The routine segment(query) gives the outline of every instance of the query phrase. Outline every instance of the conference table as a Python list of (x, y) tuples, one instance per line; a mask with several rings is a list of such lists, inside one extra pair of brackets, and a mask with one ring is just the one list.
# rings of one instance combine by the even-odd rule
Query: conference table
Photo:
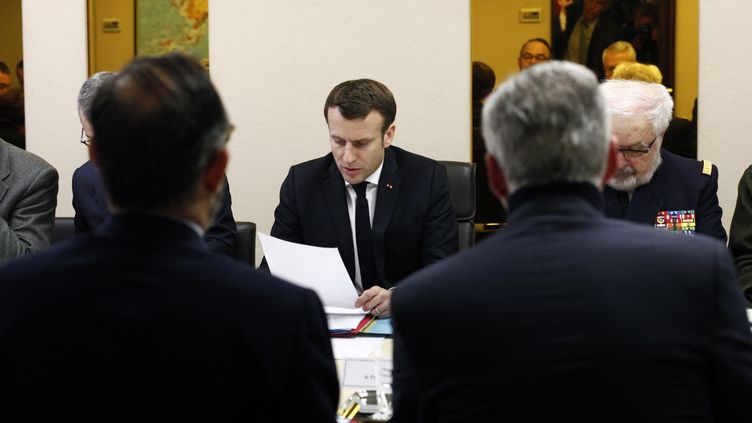
[[(389, 319), (382, 319), (379, 323), (382, 328), (389, 327), (388, 333), (367, 333), (344, 337), (331, 337), (332, 345), (340, 385), (339, 414), (347, 414), (353, 416), (356, 411), (360, 412), (357, 419), (347, 418), (340, 418), (338, 422), (363, 421), (372, 421), (364, 417), (363, 411), (371, 412), (375, 410), (376, 391), (379, 386), (385, 386), (391, 397), (391, 376), (393, 344), (391, 337), (391, 327)], [(367, 408), (354, 410), (354, 400), (365, 396), (368, 391), (370, 394)]]

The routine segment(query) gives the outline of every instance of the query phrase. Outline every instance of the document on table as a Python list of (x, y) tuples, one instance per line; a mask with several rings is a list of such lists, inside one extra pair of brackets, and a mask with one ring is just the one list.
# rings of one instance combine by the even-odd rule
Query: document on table
[(363, 310), (353, 307), (358, 296), (337, 249), (312, 246), (285, 241), (263, 233), (258, 233), (265, 257), (271, 272), (275, 276), (314, 290), (319, 296), (328, 313), (338, 309), (340, 314), (364, 314)]

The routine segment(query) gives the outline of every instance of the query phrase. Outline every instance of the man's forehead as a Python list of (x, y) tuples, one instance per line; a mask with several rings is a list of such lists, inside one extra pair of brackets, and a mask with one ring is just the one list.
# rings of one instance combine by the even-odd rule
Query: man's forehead
[(544, 44), (539, 41), (531, 41), (527, 43), (526, 43), (523, 49), (524, 52), (537, 51), (543, 51), (548, 52), (547, 48)]

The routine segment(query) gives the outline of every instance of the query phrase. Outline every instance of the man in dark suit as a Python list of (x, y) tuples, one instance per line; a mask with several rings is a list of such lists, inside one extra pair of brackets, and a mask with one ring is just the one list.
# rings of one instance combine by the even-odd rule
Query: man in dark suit
[(92, 106), (92, 123), (95, 130), (90, 149), (91, 160), (100, 170), (116, 213), (96, 233), (74, 238), (0, 269), (0, 421), (41, 421), (66, 417), (89, 421), (176, 421), (281, 420), (334, 421), (338, 392), (337, 378), (323, 309), (316, 293), (247, 269), (242, 263), (208, 251), (202, 237), (220, 200), (228, 154), (225, 146), (232, 128), (218, 95), (201, 66), (193, 60), (179, 55), (137, 59), (99, 89)]
[(457, 226), (444, 167), (436, 161), (391, 146), (395, 132), (396, 103), (389, 89), (377, 81), (361, 79), (341, 83), (332, 90), (325, 103), (324, 114), (329, 129), (331, 152), (324, 157), (293, 166), (282, 186), (271, 235), (288, 241), (324, 247), (337, 247), (344, 263), (360, 295), (355, 305), (376, 315), (389, 316), (391, 290), (401, 279), (418, 269), (455, 253), (458, 249)]
[(602, 61), (602, 54), (605, 49), (614, 42), (624, 38), (622, 26), (608, 14), (614, 0), (584, 0), (580, 2), (574, 2), (570, 0), (559, 0), (560, 11), (558, 15), (558, 22), (553, 25), (553, 40), (554, 59), (564, 59), (585, 65), (595, 73), (599, 79), (604, 78), (604, 69)]
[(663, 138), (672, 116), (673, 102), (664, 85), (624, 80), (610, 80), (603, 83), (602, 87), (612, 119), (612, 134), (616, 140), (618, 151), (617, 171), (604, 190), (606, 216), (651, 225), (658, 228), (692, 235), (698, 233), (709, 235), (725, 242), (726, 232), (721, 223), (722, 211), (717, 198), (718, 178), (718, 169), (708, 161), (699, 161), (678, 156), (661, 148)]
[(483, 122), (490, 185), (510, 211), (507, 226), (492, 237), (470, 249), (407, 278), (393, 293), (394, 357), (394, 422), (559, 421), (601, 422), (744, 421), (752, 401), (752, 337), (728, 252), (720, 242), (704, 237), (682, 237), (602, 216), (600, 189), (615, 169), (616, 151), (609, 141), (608, 116), (595, 76), (586, 68), (565, 61), (539, 64), (509, 79), (491, 98), (484, 109)]
[[(76, 234), (91, 233), (98, 229), (111, 215), (106, 190), (99, 173), (91, 162), (87, 161), (74, 172), (72, 180), (73, 206), (75, 211), (74, 222), (74, 229)], [(231, 197), (228, 183), (225, 177), (220, 206), (211, 225), (204, 238), (210, 250), (230, 256), (235, 256), (235, 239), (237, 230), (231, 209)], [(112, 72), (98, 72), (85, 81), (81, 88), (77, 99), (79, 115), (82, 127), (81, 143), (88, 144), (90, 138), (94, 135), (91, 123), (91, 104), (98, 88), (116, 74)]]

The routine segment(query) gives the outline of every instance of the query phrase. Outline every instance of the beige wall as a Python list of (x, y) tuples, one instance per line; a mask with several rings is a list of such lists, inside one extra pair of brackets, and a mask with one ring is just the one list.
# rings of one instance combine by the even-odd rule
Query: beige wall
[[(509, 76), (518, 72), (517, 58), (522, 44), (529, 39), (540, 37), (550, 41), (551, 4), (550, 0), (471, 0), (472, 31), (471, 40), (471, 52), (472, 60), (484, 62), (491, 66), (495, 71), (497, 83), (501, 83)], [(542, 19), (540, 23), (519, 23), (519, 12), (520, 8), (540, 8), (542, 12)]]
[(752, 110), (752, 78), (747, 70), (752, 69), (752, 50), (739, 47), (739, 43), (752, 39), (752, 9), (747, 1), (740, 0), (716, 1), (701, 0), (700, 5), (699, 38), (699, 117), (698, 154), (700, 158), (712, 160), (720, 168), (719, 196), (724, 213), (724, 225), (728, 231), (736, 200), (738, 182), (743, 172), (752, 162), (752, 143), (749, 138), (752, 133), (752, 119), (748, 118)]
[(11, 86), (15, 88), (19, 86), (15, 73), (15, 66), (23, 57), (22, 28), (22, 17), (21, 0), (2, 0), (2, 7), (0, 7), (0, 61), (4, 61), (11, 71), (12, 79)]
[(676, 5), (677, 14), (676, 20), (675, 61), (675, 114), (680, 117), (690, 119), (692, 115), (692, 110), (698, 91), (698, 48), (699, 0), (677, 0)]
[[(134, 30), (135, 26), (134, 11), (134, 0), (89, 0), (89, 38), (91, 51), (89, 69), (91, 74), (101, 71), (116, 71), (123, 67), (134, 55)], [(121, 32), (104, 32), (103, 23), (104, 19), (119, 19)]]
[[(234, 209), (239, 220), (255, 220), (265, 232), (270, 226), (279, 185), (290, 164), (326, 153), (326, 133), (321, 112), (324, 97), (333, 84), (345, 78), (364, 76), (380, 79), (393, 87), (399, 104), (397, 144), (440, 159), (468, 160), (469, 105), (469, 1), (416, 1), (407, 5), (397, 0), (380, 2), (378, 7), (367, 1), (352, 1), (330, 7), (325, 1), (304, 14), (285, 2), (257, 2), (217, 0), (211, 2), (211, 47), (214, 76), (239, 131), (230, 143), (233, 155), (229, 171), (233, 189)], [(45, 0), (23, 0), (25, 60), (27, 79), (27, 141), (30, 149), (53, 163), (61, 173), (58, 216), (72, 216), (70, 185), (71, 173), (87, 156), (77, 139), (80, 131), (75, 109), (75, 94), (86, 76), (86, 2), (58, 2), (53, 9)], [(752, 11), (743, 0), (730, 0), (722, 2), (701, 1), (699, 33), (699, 155), (715, 162), (720, 168), (719, 196), (725, 212), (724, 221), (727, 229), (736, 199), (736, 186), (744, 168), (752, 162), (752, 144), (747, 139), (752, 130), (752, 119), (746, 118), (752, 93), (752, 81), (744, 70), (752, 67), (752, 53), (727, 41), (752, 39)], [(362, 28), (377, 28), (378, 38)]]
[[(396, 145), (439, 159), (469, 160), (470, 48), (469, 4), (467, 0), (390, 0), (310, 1), (303, 11), (299, 2), (267, 2), (240, 0), (210, 0), (210, 47), (213, 76), (237, 129), (230, 143), (231, 159), (228, 172), (233, 194), (233, 209), (236, 219), (255, 221), (260, 231), (269, 232), (281, 183), (290, 165), (326, 154), (328, 150), (328, 138), (323, 115), (323, 103), (330, 89), (341, 80), (368, 77), (380, 80), (392, 89), (398, 103)], [(85, 149), (78, 144), (80, 129), (75, 109), (76, 93), (86, 76), (86, 1), (56, 3), (54, 9), (44, 0), (24, 0), (24, 28), (27, 45), (27, 74), (33, 89), (27, 93), (29, 149), (50, 161), (61, 173), (58, 216), (72, 216), (70, 179), (74, 169), (86, 160)]]

